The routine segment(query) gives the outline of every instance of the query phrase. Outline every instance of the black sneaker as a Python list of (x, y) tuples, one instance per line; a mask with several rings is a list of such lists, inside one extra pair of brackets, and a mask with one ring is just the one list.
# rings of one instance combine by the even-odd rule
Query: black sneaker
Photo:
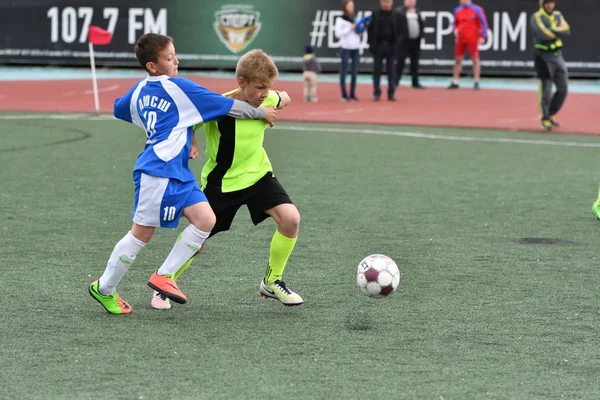
[(454, 83), (451, 83), (448, 87), (447, 89), (459, 89), (459, 85)]
[(541, 121), (541, 130), (545, 132), (548, 132), (552, 130), (552, 124), (550, 119), (542, 118)]
[(424, 89), (426, 88), (419, 83), (415, 84), (413, 84), (412, 87), (414, 89)]
[(355, 96), (351, 96), (347, 99), (350, 101), (359, 101), (359, 99)]
[(479, 91), (480, 89), (479, 83), (475, 82), (477, 83), (474, 83), (473, 90), (475, 91)]

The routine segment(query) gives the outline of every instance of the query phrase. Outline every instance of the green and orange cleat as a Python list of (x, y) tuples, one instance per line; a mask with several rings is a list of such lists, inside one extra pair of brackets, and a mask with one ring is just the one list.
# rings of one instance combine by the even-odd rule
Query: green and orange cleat
[(89, 292), (91, 296), (101, 304), (106, 310), (108, 312), (112, 314), (130, 314), (132, 311), (132, 307), (125, 301), (115, 292), (113, 295), (103, 295), (100, 293), (98, 288), (99, 284), (98, 279), (90, 284), (89, 288)]

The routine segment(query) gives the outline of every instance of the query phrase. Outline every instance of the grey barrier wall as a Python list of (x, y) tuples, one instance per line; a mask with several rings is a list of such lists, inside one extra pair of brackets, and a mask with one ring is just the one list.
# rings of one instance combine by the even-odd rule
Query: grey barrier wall
[[(113, 32), (112, 44), (96, 48), (97, 64), (107, 66), (136, 66), (133, 49), (136, 38), (146, 31), (167, 34), (174, 38), (182, 68), (233, 68), (239, 56), (251, 48), (262, 48), (273, 56), (281, 70), (299, 70), (304, 46), (312, 43), (326, 71), (336, 71), (339, 63), (339, 41), (333, 36), (333, 26), (336, 18), (341, 15), (340, 0), (306, 0), (293, 2), (280, 0), (244, 0), (225, 3), (221, 0), (128, 0), (105, 0), (101, 2), (92, 0), (1, 0), (0, 5), (0, 23), (3, 33), (0, 43), (0, 63), (20, 63), (78, 65), (88, 65), (87, 28), (91, 23)], [(533, 67), (529, 16), (538, 9), (538, 0), (482, 0), (477, 3), (485, 9), (489, 25), (489, 41), (480, 47), (484, 73), (490, 74), (531, 76)], [(558, 0), (557, 4), (572, 28), (572, 36), (565, 40), (564, 54), (572, 76), (600, 77), (600, 25), (597, 20), (600, 13), (600, 0)], [(452, 10), (459, 3), (451, 0), (419, 0), (419, 6), (426, 25), (422, 46), (421, 71), (435, 73), (450, 73), (453, 62), (454, 40), (452, 32)], [(378, 0), (356, 0), (358, 16), (367, 15), (378, 6)], [(370, 71), (372, 60), (365, 35), (361, 52), (361, 71)]]

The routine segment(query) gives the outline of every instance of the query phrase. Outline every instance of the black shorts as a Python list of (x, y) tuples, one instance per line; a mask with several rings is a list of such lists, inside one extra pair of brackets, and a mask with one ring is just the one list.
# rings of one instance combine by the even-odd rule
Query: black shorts
[(269, 217), (265, 211), (282, 204), (293, 204), (288, 194), (276, 178), (269, 172), (251, 187), (237, 191), (224, 193), (222, 192), (220, 187), (207, 187), (203, 190), (216, 216), (216, 223), (210, 234), (212, 236), (219, 232), (229, 230), (232, 222), (238, 210), (242, 205), (246, 205), (249, 211), (253, 224), (257, 225)]

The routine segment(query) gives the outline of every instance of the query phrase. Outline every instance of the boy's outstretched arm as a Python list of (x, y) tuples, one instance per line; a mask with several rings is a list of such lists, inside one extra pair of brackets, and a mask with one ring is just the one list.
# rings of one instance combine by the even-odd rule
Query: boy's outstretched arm
[(279, 104), (277, 105), (277, 109), (281, 110), (287, 106), (291, 103), (291, 99), (289, 95), (286, 91), (275, 91), (279, 97)]
[(249, 103), (237, 100), (233, 100), (233, 104), (228, 114), (227, 115), (235, 118), (250, 119), (264, 119), (272, 127), (276, 118), (277, 114), (275, 107), (258, 107), (256, 108), (249, 104)]
[(204, 122), (219, 120), (223, 117), (228, 115), (236, 118), (263, 119), (271, 125), (273, 124), (276, 117), (276, 111), (261, 107), (254, 108), (250, 104), (222, 96), (198, 85), (186, 78), (171, 78), (167, 81), (161, 83), (171, 97), (182, 97), (178, 92), (183, 92), (191, 102), (193, 107), (198, 111), (198, 115), (191, 111), (183, 114), (190, 117), (188, 121), (186, 118), (185, 125), (189, 126)]

